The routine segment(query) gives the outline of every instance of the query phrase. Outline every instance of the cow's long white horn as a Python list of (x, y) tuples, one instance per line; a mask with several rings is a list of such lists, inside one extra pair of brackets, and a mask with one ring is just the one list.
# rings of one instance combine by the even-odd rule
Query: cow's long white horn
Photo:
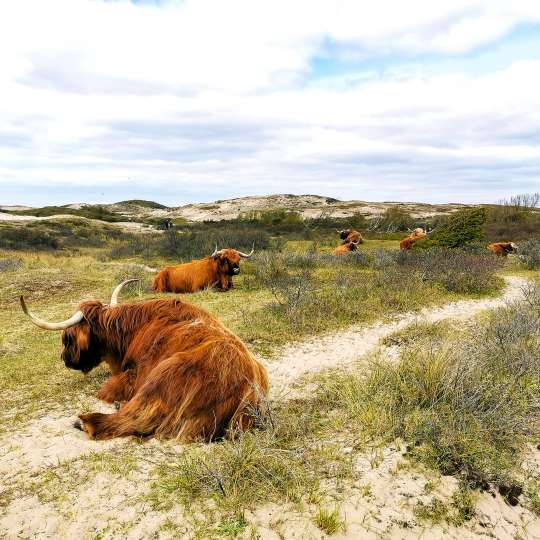
[(136, 282), (140, 280), (138, 279), (129, 279), (120, 283), (113, 291), (110, 302), (109, 306), (114, 307), (118, 305), (118, 297), (120, 292), (125, 285), (132, 282)]
[(74, 315), (65, 321), (53, 323), (45, 321), (37, 317), (29, 311), (24, 300), (23, 296), (20, 296), (20, 301), (23, 312), (29, 317), (34, 324), (40, 328), (48, 330), (64, 330), (79, 323), (84, 319), (84, 315), (82, 311), (78, 310)]
[(251, 252), (248, 254), (246, 254), (242, 252), (238, 251), (239, 255), (243, 258), (249, 258), (253, 255), (254, 251), (254, 243), (253, 243)]
[(217, 255), (218, 251), (217, 243), (215, 246), (215, 249), (211, 256), (211, 257), (215, 257), (213, 256)]

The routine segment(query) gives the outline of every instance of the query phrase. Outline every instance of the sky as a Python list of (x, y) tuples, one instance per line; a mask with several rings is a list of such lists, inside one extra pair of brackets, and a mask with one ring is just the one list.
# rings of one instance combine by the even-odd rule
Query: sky
[(281, 193), (310, 194), (375, 201), (494, 202), (514, 194), (540, 191), (540, 1), (534, 0), (267, 0), (8, 0), (0, 3), (0, 204), (44, 205), (77, 202), (105, 203), (134, 198), (151, 199), (171, 206), (243, 196)]

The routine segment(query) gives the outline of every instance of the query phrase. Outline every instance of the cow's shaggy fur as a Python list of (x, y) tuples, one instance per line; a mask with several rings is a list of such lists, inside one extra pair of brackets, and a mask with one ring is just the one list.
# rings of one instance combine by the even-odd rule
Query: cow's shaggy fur
[(341, 256), (352, 251), (356, 251), (357, 249), (357, 245), (352, 242), (348, 242), (350, 243), (340, 245), (333, 250), (332, 254), (335, 256)]
[(112, 374), (96, 395), (106, 402), (122, 402), (120, 409), (112, 414), (93, 413), (80, 415), (79, 426), (93, 439), (104, 439), (132, 435), (142, 436), (175, 437), (185, 441), (200, 439), (207, 440), (250, 427), (264, 409), (264, 398), (268, 390), (267, 371), (250, 353), (240, 339), (225, 328), (218, 320), (203, 309), (176, 299), (163, 299), (134, 304), (126, 304), (110, 308), (96, 301), (83, 302), (80, 306), (85, 318), (81, 323), (64, 331), (62, 335), (63, 345), (62, 357), (67, 367), (87, 372), (103, 361), (109, 364)]
[(241, 257), (238, 251), (231, 249), (224, 249), (216, 255), (174, 266), (165, 267), (154, 278), (153, 287), (156, 292), (190, 293), (214, 286), (221, 291), (226, 291), (233, 287), (232, 276), (239, 274)]
[(413, 244), (419, 240), (428, 236), (422, 228), (416, 228), (406, 237), (400, 241), (400, 250), (405, 251), (410, 250)]
[(339, 232), (340, 237), (342, 240), (342, 246), (353, 242), (358, 245), (364, 242), (363, 238), (360, 232), (353, 229), (346, 229)]
[(503, 257), (507, 257), (508, 254), (517, 252), (517, 245), (512, 242), (500, 242), (496, 243), (492, 243), (487, 246), (490, 250), (494, 252), (498, 256)]

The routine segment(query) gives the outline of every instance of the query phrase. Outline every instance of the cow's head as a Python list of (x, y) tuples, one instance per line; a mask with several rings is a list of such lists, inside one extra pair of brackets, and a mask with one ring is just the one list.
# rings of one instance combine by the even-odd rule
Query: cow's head
[(509, 245), (509, 251), (512, 252), (516, 252), (518, 251), (518, 247), (514, 242), (510, 242)]
[(351, 232), (351, 229), (343, 229), (345, 230), (338, 231), (340, 238), (344, 240), (345, 239), (348, 237)]
[(90, 322), (95, 314), (103, 309), (114, 307), (118, 304), (118, 294), (124, 285), (135, 280), (131, 279), (120, 283), (113, 292), (109, 306), (104, 305), (97, 301), (88, 301), (81, 304), (78, 311), (67, 320), (59, 322), (49, 322), (41, 319), (30, 312), (27, 308), (24, 298), (20, 297), (21, 308), (37, 327), (48, 330), (62, 330), (62, 348), (61, 357), (66, 367), (87, 373), (103, 361), (103, 353), (99, 342), (92, 330)]
[(244, 253), (240, 251), (228, 248), (222, 249), (218, 251), (217, 245), (212, 256), (217, 262), (221, 271), (226, 275), (231, 276), (238, 275), (240, 272), (240, 262), (242, 258), (249, 258), (253, 255), (254, 249), (254, 246), (249, 254)]

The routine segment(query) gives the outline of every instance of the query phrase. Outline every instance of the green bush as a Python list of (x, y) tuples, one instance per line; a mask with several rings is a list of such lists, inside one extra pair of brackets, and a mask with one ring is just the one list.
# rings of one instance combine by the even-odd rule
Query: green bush
[(486, 220), (486, 209), (482, 207), (464, 209), (456, 212), (448, 217), (436, 228), (431, 237), (422, 240), (414, 244), (416, 249), (435, 246), (451, 248), (461, 247), (471, 243), (482, 241), (484, 238), (484, 233), (483, 226)]
[(16, 250), (55, 250), (59, 248), (60, 244), (57, 238), (52, 235), (49, 231), (43, 230), (37, 230), (27, 227), (11, 227), (0, 229), (0, 248)]

